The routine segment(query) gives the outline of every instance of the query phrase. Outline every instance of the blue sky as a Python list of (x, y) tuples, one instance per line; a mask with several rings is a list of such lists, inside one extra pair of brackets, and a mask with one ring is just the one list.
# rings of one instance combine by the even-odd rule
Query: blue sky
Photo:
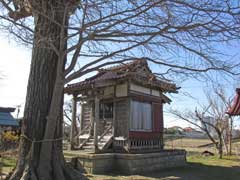
[[(14, 41), (10, 41), (5, 38), (0, 38), (0, 48), (1, 52), (0, 59), (0, 71), (4, 75), (0, 82), (0, 106), (7, 106), (16, 107), (17, 105), (21, 105), (21, 111), (20, 116), (22, 113), (25, 100), (27, 86), (27, 82), (30, 66), (31, 54), (31, 50), (21, 46), (17, 45)], [(180, 92), (178, 94), (170, 95), (172, 102), (170, 105), (165, 105), (164, 114), (165, 122), (165, 126), (170, 127), (168, 126), (178, 125), (183, 127), (190, 126), (188, 123), (178, 120), (173, 117), (167, 112), (170, 107), (184, 111), (186, 109), (195, 109), (198, 105), (198, 103), (202, 104), (206, 103), (206, 99), (204, 93), (204, 89), (208, 89), (208, 82), (202, 82), (192, 79), (181, 82), (182, 83), (177, 82), (178, 86), (181, 86)], [(230, 78), (226, 80), (223, 79), (221, 73), (215, 76), (222, 81), (221, 83), (226, 86), (227, 92), (229, 96), (233, 96), (235, 92), (238, 82)], [(157, 71), (157, 67), (152, 67), (153, 71)], [(230, 49), (234, 52), (237, 51), (237, 46), (236, 49)], [(193, 98), (186, 96), (186, 94), (191, 95)]]

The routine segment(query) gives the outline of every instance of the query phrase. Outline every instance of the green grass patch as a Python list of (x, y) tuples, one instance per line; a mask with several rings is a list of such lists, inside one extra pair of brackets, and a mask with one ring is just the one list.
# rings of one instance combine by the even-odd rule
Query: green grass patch
[(231, 167), (240, 166), (240, 157), (234, 156), (225, 156), (221, 159), (220, 159), (216, 156), (210, 156), (206, 157), (199, 155), (192, 155), (187, 157), (187, 161), (190, 163), (198, 163), (203, 165), (212, 166), (229, 167)]
[(1, 157), (0, 160), (0, 173), (6, 174), (10, 172), (15, 166), (16, 162), (16, 159), (12, 157)]

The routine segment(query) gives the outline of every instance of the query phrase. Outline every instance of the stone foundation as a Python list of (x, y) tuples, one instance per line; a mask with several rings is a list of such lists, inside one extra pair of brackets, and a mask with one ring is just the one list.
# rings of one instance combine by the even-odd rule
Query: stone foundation
[(95, 174), (102, 174), (110, 172), (114, 172), (126, 174), (140, 174), (148, 172), (155, 171), (168, 168), (178, 167), (186, 165), (186, 151), (182, 150), (167, 150), (159, 152), (142, 154), (129, 154), (115, 153), (93, 154), (80, 154), (76, 157), (74, 161), (72, 161), (77, 168), (88, 173)]

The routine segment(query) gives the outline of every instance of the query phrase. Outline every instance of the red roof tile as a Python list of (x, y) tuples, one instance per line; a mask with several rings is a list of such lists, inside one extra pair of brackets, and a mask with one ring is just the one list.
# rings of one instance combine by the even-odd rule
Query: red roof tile
[(232, 105), (228, 110), (226, 113), (232, 116), (240, 115), (240, 88), (237, 88), (236, 90), (236, 94), (234, 98), (233, 104)]
[[(147, 85), (160, 88), (162, 91), (169, 92), (176, 92), (177, 89), (175, 84), (162, 80), (158, 79), (151, 71), (149, 68), (146, 60), (133, 60), (132, 62), (119, 65), (110, 67), (109, 68), (101, 69), (99, 71), (96, 75), (89, 78), (81, 82), (68, 85), (65, 89), (66, 92), (70, 93), (76, 90), (85, 89), (89, 88), (95, 84), (95, 83), (115, 80), (126, 79), (130, 79), (138, 82), (139, 83), (147, 84)], [(140, 67), (141, 68), (145, 68), (145, 72), (139, 72)]]

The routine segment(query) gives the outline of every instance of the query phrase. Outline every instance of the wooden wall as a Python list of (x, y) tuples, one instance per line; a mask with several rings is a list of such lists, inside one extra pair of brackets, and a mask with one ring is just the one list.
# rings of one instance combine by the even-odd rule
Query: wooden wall
[(163, 133), (164, 126), (163, 122), (164, 124), (163, 119), (163, 110), (162, 103), (152, 103), (153, 120), (153, 132), (155, 132), (159, 133), (159, 132)]
[(115, 131), (115, 135), (116, 137), (121, 136), (127, 137), (128, 135), (129, 113), (130, 107), (129, 103), (129, 99), (126, 98), (126, 99), (121, 100), (116, 102), (116, 114)]
[(81, 129), (83, 129), (88, 126), (91, 122), (91, 108), (90, 104), (83, 104), (82, 107), (82, 118), (81, 116), (82, 120)]

